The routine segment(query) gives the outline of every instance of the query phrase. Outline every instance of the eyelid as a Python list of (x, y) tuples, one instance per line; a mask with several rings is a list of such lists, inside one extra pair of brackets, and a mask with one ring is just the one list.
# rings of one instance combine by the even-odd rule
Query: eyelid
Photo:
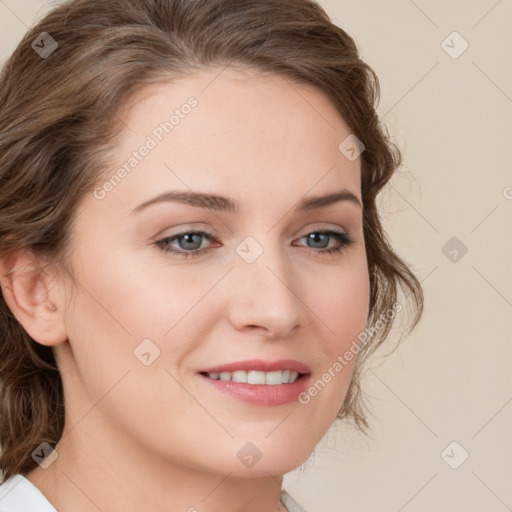
[(169, 237), (179, 234), (200, 231), (206, 231), (210, 232), (210, 228), (209, 228), (207, 223), (201, 222), (196, 223), (192, 222), (190, 223), (179, 224), (173, 227), (168, 226), (152, 238), (156, 240)]

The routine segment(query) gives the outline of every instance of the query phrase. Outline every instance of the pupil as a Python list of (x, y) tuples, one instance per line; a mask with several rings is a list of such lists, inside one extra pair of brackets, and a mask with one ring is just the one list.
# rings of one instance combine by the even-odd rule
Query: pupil
[[(182, 237), (185, 239), (185, 245), (189, 243), (195, 244), (194, 243), (193, 238), (196, 237), (196, 246), (197, 244), (197, 238), (200, 238), (201, 235), (195, 234), (187, 234)], [(198, 248), (196, 247), (189, 247), (187, 246), (183, 248), (192, 249)], [(199, 241), (199, 247), (200, 245), (200, 239)]]
[[(309, 235), (309, 238), (315, 243), (319, 242), (317, 241), (318, 237), (324, 237), (328, 236), (328, 235), (321, 233), (313, 233)], [(324, 241), (325, 243), (325, 240)]]

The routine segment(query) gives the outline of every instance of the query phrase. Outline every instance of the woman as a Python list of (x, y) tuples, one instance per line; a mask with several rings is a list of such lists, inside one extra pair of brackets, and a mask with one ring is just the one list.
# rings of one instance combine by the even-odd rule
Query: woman
[(301, 506), (281, 487), (283, 475), (301, 465), (336, 419), (351, 421), (363, 434), (369, 430), (360, 387), (364, 361), (386, 338), (406, 299), (414, 309), (410, 330), (422, 316), (422, 290), (413, 273), (388, 244), (376, 207), (376, 196), (400, 164), (400, 153), (389, 140), (374, 111), (380, 88), (374, 72), (359, 58), (354, 41), (311, 0), (211, 0), (74, 0), (62, 3), (27, 33), (3, 69), (0, 92), (0, 248), (2, 281), (0, 367), (0, 462), (5, 482), (0, 488), (0, 510), (150, 511), (301, 511)]

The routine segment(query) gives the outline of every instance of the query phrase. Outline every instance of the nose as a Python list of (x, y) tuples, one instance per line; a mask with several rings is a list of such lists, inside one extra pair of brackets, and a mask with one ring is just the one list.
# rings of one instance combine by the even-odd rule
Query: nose
[(272, 251), (267, 247), (256, 260), (250, 263), (237, 256), (235, 267), (230, 274), (229, 313), (229, 319), (234, 328), (241, 331), (248, 330), (260, 330), (269, 338), (275, 339), (286, 338), (300, 324), (305, 306), (299, 289), (300, 285), (288, 262), (279, 247)]

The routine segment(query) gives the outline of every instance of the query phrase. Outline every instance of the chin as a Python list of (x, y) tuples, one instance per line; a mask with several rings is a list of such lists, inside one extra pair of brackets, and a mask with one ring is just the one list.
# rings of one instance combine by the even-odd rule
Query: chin
[[(314, 444), (310, 440), (300, 436), (296, 438), (279, 436), (276, 432), (268, 437), (254, 438), (254, 441), (247, 441), (241, 442), (237, 440), (230, 444), (236, 447), (230, 451), (229, 457), (223, 456), (225, 474), (231, 472), (233, 476), (244, 478), (256, 478), (283, 475), (292, 471), (302, 465), (309, 457), (314, 449)], [(234, 452), (235, 458), (230, 454)]]
[(275, 477), (282, 476), (296, 469), (306, 461), (310, 454), (298, 457), (294, 454), (284, 454), (281, 456), (273, 456), (267, 460), (261, 459), (252, 467), (245, 467), (241, 464), (228, 464), (225, 468), (224, 474), (231, 473), (230, 477), (243, 478), (267, 478), (271, 476)]

